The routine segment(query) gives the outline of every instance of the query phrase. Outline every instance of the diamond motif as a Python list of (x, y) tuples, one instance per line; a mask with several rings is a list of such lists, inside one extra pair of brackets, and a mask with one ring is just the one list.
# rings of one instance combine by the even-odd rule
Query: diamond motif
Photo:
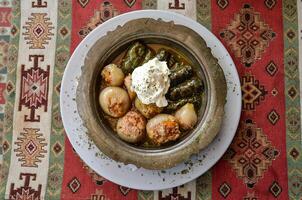
[(68, 35), (69, 31), (68, 30), (64, 25), (60, 30), (60, 34), (64, 37), (63, 38), (67, 35)]
[(276, 88), (272, 88), (274, 89), (271, 91), (271, 93), (274, 97), (278, 95), (278, 90)]
[(296, 50), (292, 48), (289, 48), (285, 53), (285, 57), (284, 62), (287, 67), (285, 67), (286, 71), (285, 71), (287, 75), (291, 77), (291, 78), (295, 78), (297, 76), (298, 72), (298, 54)]
[(249, 74), (242, 76), (241, 85), (243, 100), (243, 110), (255, 110), (256, 106), (260, 104), (260, 102), (264, 100), (267, 93), (263, 85), (260, 85), (259, 81), (255, 79), (255, 77)]
[(37, 149), (37, 147), (35, 143), (31, 140), (26, 144), (25, 149), (26, 151), (27, 149), (27, 151), (31, 156)]
[(258, 12), (255, 12), (253, 8), (249, 4), (245, 4), (243, 8), (237, 13), (227, 28), (220, 31), (220, 37), (224, 39), (234, 53), (237, 58), (240, 58), (241, 62), (247, 67), (249, 67), (259, 59), (260, 59), (262, 55), (272, 40), (276, 35), (271, 29), (263, 20)]
[(8, 141), (5, 140), (2, 145), (2, 150), (3, 148), (4, 153), (9, 149), (10, 145), (8, 142)]
[(77, 2), (82, 6), (80, 7), (85, 8), (89, 2), (89, 0), (77, 0)]
[(241, 158), (237, 161), (241, 164), (243, 164), (247, 162), (248, 161), (244, 158)]
[(16, 26), (14, 24), (11, 29), (11, 34), (14, 36), (17, 34), (18, 30)]
[(223, 10), (224, 9), (228, 6), (229, 3), (228, 0), (218, 0), (217, 3), (219, 7)]
[[(266, 135), (262, 131), (262, 130), (255, 125), (252, 120), (248, 119), (245, 122), (240, 124), (238, 131), (234, 139), (234, 141), (229, 148), (232, 149), (233, 153), (232, 157), (229, 157), (228, 160), (232, 167), (235, 171), (239, 178), (242, 178), (244, 182), (249, 188), (253, 188), (260, 178), (262, 178), (265, 172), (271, 164), (274, 159), (279, 155), (279, 151), (272, 146), (270, 141), (268, 141)], [(247, 145), (237, 145), (241, 143), (245, 143)]]
[(261, 146), (260, 143), (256, 142), (251, 145), (256, 149)]
[(7, 93), (10, 95), (12, 91), (14, 91), (15, 88), (13, 83), (9, 80), (7, 83), (6, 88)]
[(265, 0), (265, 2), (264, 2), (267, 8), (272, 9), (276, 4), (276, 0)]
[(245, 156), (249, 158), (251, 158), (255, 153), (252, 149), (249, 149), (245, 152)]
[(121, 186), (119, 186), (119, 189), (121, 193), (125, 196), (127, 196), (127, 195), (130, 191), (131, 189), (127, 187)]
[(293, 100), (296, 98), (297, 94), (297, 88), (296, 90), (295, 86), (291, 86), (289, 90), (288, 89), (288, 94), (291, 98)]
[(272, 125), (275, 125), (278, 121), (280, 118), (279, 114), (275, 111), (277, 110), (272, 109), (274, 110), (271, 110), (271, 111), (267, 116), (268, 119)]
[(296, 35), (294, 31), (290, 28), (289, 30), (288, 28), (286, 35), (290, 41), (293, 41), (296, 37)]
[(37, 24), (33, 29), (33, 31), (36, 37), (38, 37), (38, 38), (42, 36), (44, 32), (44, 28), (39, 24)]
[(241, 142), (237, 145), (241, 148), (244, 148), (247, 144), (243, 142)]
[(75, 193), (80, 189), (81, 185), (78, 179), (76, 178), (78, 177), (73, 177), (73, 178), (68, 184), (68, 186), (72, 193)]
[(271, 60), (267, 66), (266, 65), (266, 69), (267, 73), (271, 76), (274, 76), (278, 70), (278, 68), (274, 62), (272, 61)]
[(52, 148), (54, 153), (57, 155), (61, 153), (62, 151), (62, 146), (58, 140), (53, 146)]
[(219, 190), (220, 194), (225, 198), (229, 195), (231, 191), (231, 187), (225, 182), (224, 183), (220, 185)]
[(297, 159), (299, 156), (299, 151), (294, 147), (290, 150), (290, 154), (294, 160), (298, 160)]
[(26, 128), (24, 128), (24, 132), (20, 132), (20, 137), (17, 137), (15, 144), (19, 147), (13, 150), (16, 152), (16, 157), (18, 157), (18, 161), (22, 162), (21, 166), (26, 167), (38, 167), (38, 163), (40, 163), (42, 158), (44, 158), (47, 152), (44, 148), (48, 145), (45, 142), (45, 138), (44, 138), (42, 133), (39, 133), (40, 129)]
[(277, 198), (280, 194), (282, 191), (282, 189), (276, 181), (274, 181), (270, 187), (269, 190), (274, 197)]
[(31, 13), (31, 17), (29, 17), (27, 22), (25, 22), (26, 25), (22, 27), (26, 30), (26, 32), (22, 34), (26, 37), (23, 38), (25, 39), (27, 44), (30, 44), (30, 49), (45, 49), (45, 45), (49, 43), (48, 41), (51, 40), (51, 36), (55, 35), (51, 32), (54, 28), (52, 25), (52, 22), (50, 22), (50, 18), (46, 18), (47, 13)]
[[(253, 35), (250, 31), (246, 30), (248, 31), (245, 31), (242, 35), (246, 40), (250, 40), (253, 36)], [(255, 39), (254, 41), (256, 41)]]
[(136, 2), (136, 0), (124, 0), (124, 1), (129, 8), (131, 8)]

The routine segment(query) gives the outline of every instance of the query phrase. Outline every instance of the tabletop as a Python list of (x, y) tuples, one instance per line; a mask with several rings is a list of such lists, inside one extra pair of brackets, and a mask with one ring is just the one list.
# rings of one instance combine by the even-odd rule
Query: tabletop
[[(144, 200), (239, 199), (250, 200), (263, 199), (302, 199), (302, 161), (301, 118), (302, 60), (302, 0), (296, 0), (163, 0), (0, 0), (0, 141), (0, 199), (30, 200), (57, 199), (109, 200), (132, 199)], [(240, 77), (242, 94), (242, 110), (240, 124), (232, 143), (221, 160), (206, 173), (197, 179), (178, 187), (159, 191), (140, 191), (114, 184), (97, 174), (84, 163), (73, 149), (65, 133), (60, 114), (59, 100), (61, 81), (68, 59), (79, 43), (93, 29), (107, 20), (122, 13), (142, 9), (156, 9), (173, 11), (194, 19), (212, 31), (225, 46), (232, 56)]]

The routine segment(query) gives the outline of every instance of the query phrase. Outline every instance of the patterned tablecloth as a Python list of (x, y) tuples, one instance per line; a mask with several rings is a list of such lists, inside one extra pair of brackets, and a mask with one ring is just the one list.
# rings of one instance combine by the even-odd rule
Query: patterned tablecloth
[[(302, 53), (302, 0), (288, 0), (169, 0), (21, 0), (0, 0), (0, 96), (1, 140), (2, 144), (0, 162), (0, 199), (36, 200), (41, 199), (62, 199), (105, 200), (134, 199), (149, 200), (153, 199), (168, 200), (177, 199), (181, 200), (198, 199), (243, 199), (247, 200), (266, 199), (302, 199), (302, 159), (301, 126), (301, 91)], [(70, 55), (82, 39), (97, 26), (110, 18), (120, 14), (139, 9), (159, 9), (179, 12), (197, 21), (212, 31), (224, 44), (232, 56), (240, 75), (243, 98), (241, 122), (234, 140), (224, 157), (209, 171), (198, 179), (177, 188), (151, 192), (134, 190), (111, 183), (95, 173), (79, 158), (72, 148), (65, 134), (60, 115), (59, 99), (61, 78)]]

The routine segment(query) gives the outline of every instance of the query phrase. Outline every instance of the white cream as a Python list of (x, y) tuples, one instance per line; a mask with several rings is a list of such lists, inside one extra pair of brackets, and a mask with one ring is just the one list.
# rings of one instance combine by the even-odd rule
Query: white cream
[(164, 107), (168, 105), (167, 99), (165, 97), (170, 85), (170, 81), (169, 77), (170, 71), (165, 61), (159, 61), (156, 57), (139, 67), (134, 70), (132, 74), (132, 83), (131, 88), (136, 92), (137, 96), (141, 101), (142, 103), (147, 104), (155, 103), (159, 107)]

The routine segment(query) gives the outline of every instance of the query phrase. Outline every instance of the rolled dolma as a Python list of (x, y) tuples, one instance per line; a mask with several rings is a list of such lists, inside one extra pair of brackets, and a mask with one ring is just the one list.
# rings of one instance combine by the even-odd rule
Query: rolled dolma
[(190, 96), (192, 97), (180, 99), (176, 101), (172, 101), (170, 100), (168, 101), (168, 105), (169, 106), (165, 107), (165, 111), (170, 113), (175, 111), (187, 103), (191, 103), (194, 104), (195, 109), (198, 110), (201, 104), (201, 95), (196, 95), (194, 96)]
[(171, 72), (169, 76), (170, 80), (170, 85), (173, 86), (185, 81), (186, 80), (193, 75), (193, 70), (191, 66), (189, 65), (178, 65), (178, 63), (176, 67), (174, 64), (174, 66), (171, 70)]
[(201, 90), (203, 86), (202, 82), (197, 78), (199, 77), (194, 77), (174, 87), (170, 88), (168, 92), (168, 96), (170, 100), (176, 100), (192, 96), (193, 94), (198, 92), (201, 91)]

